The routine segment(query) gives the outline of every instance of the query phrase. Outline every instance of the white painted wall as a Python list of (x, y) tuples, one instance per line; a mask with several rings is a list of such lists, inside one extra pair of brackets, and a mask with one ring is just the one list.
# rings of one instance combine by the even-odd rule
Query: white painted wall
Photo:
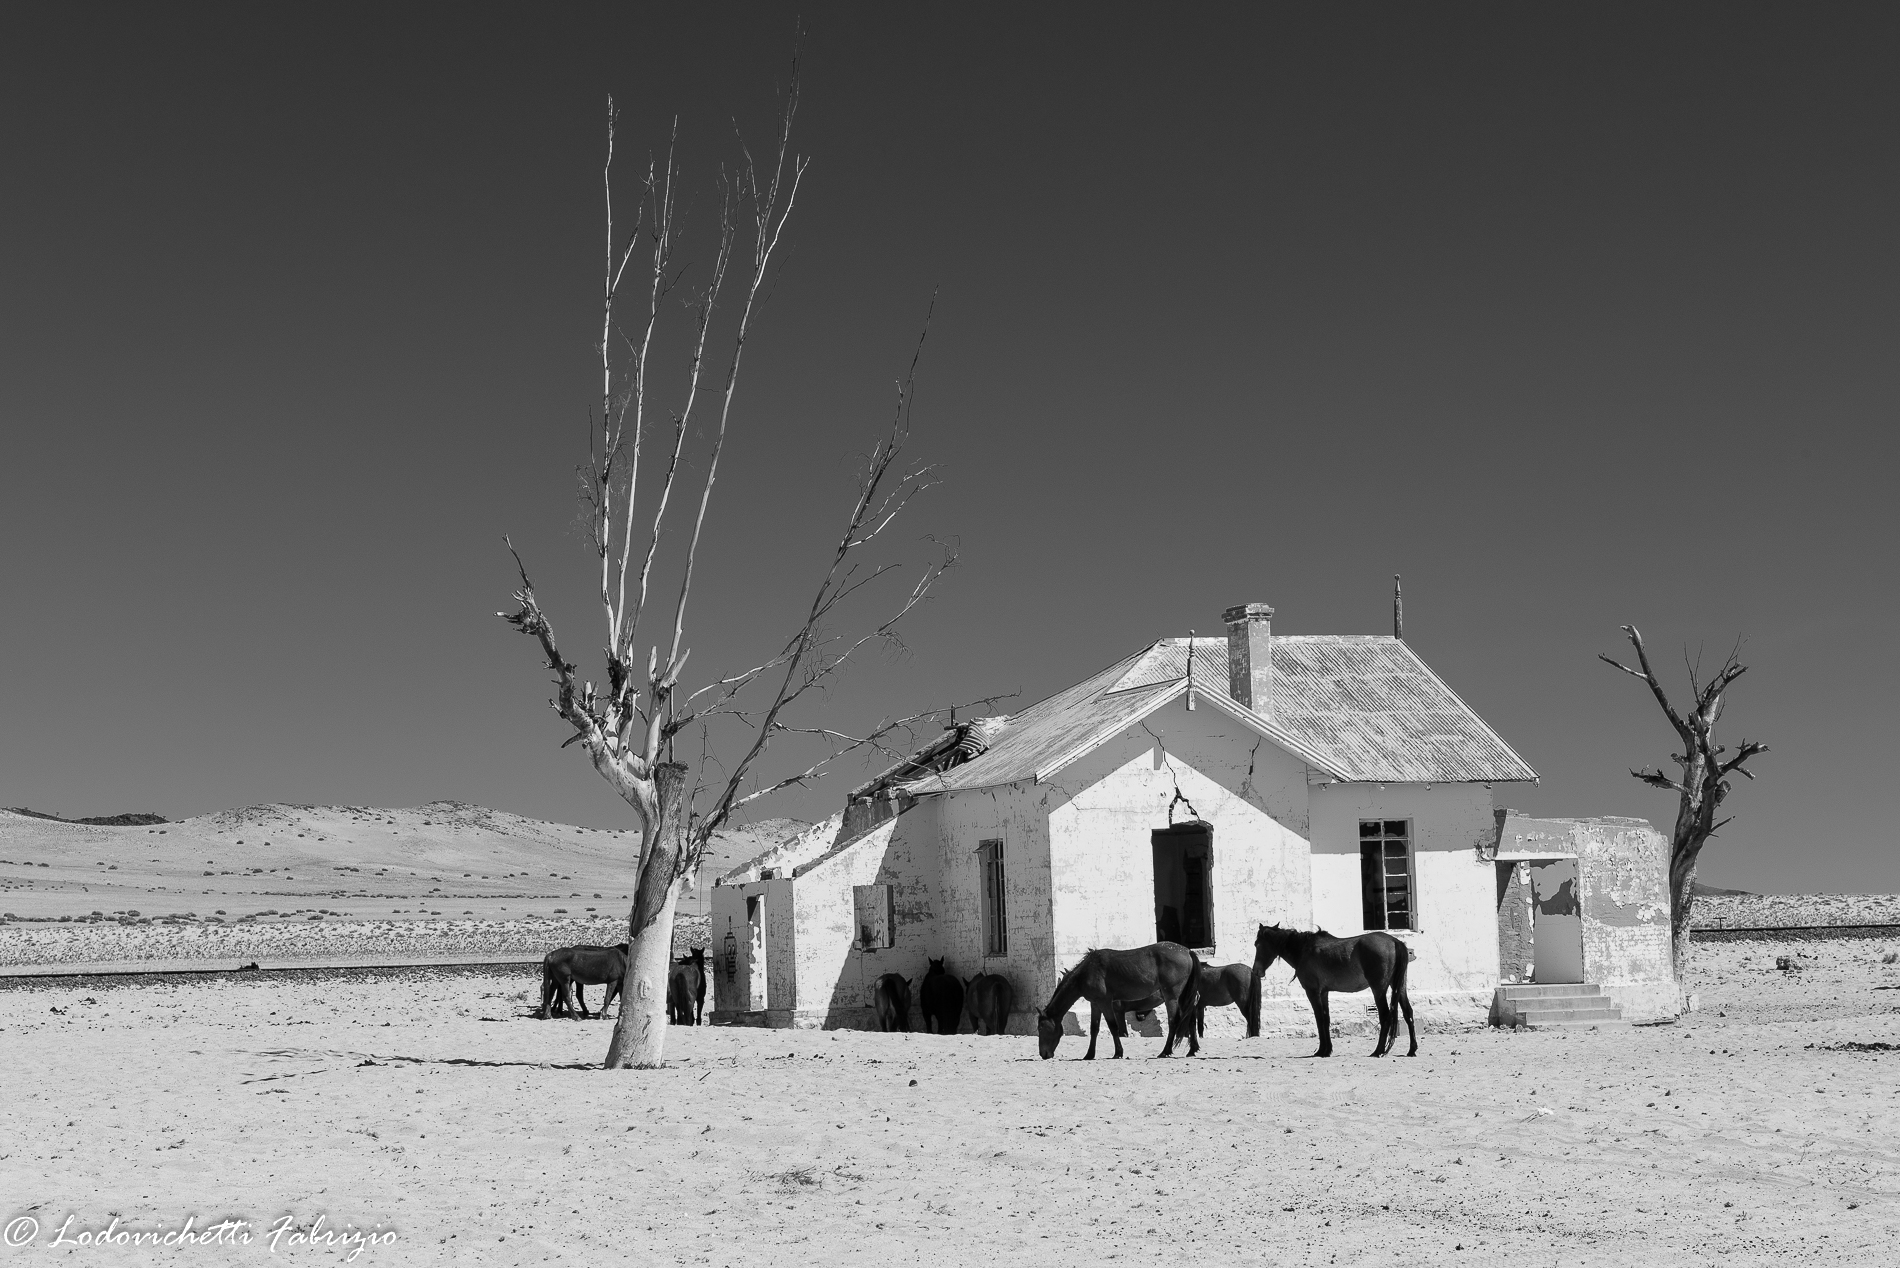
[[(998, 788), (963, 791), (925, 799), (934, 809), (939, 878), (936, 936), (948, 969), (966, 980), (980, 971), (1002, 975), (1011, 982), (1015, 996), (1010, 1030), (1021, 1033), (1033, 1031), (1033, 1014), (1042, 1002), (1043, 967), (1051, 960), (1051, 887), (1047, 790), (1027, 782)], [(978, 851), (981, 841), (997, 839), (1003, 842), (1006, 892), (1007, 953), (1001, 957), (987, 955), (982, 933), (981, 884)]]
[(1254, 933), (1261, 922), (1307, 926), (1313, 908), (1307, 839), (1307, 788), (1304, 764), (1249, 729), (1206, 706), (1190, 712), (1177, 702), (1047, 780), (1053, 887), (1054, 954), (1037, 981), (1045, 1000), (1060, 973), (1092, 947), (1140, 947), (1156, 940), (1151, 832), (1165, 826), (1177, 786), (1193, 807), (1175, 806), (1176, 822), (1197, 816), (1213, 825), (1214, 963), (1252, 962)]
[(1496, 838), (1492, 791), (1476, 784), (1335, 784), (1311, 788), (1313, 919), (1318, 926), (1340, 937), (1364, 932), (1358, 828), (1360, 819), (1410, 819), (1413, 833), (1416, 932), (1398, 934), (1415, 952), (1407, 987), (1417, 993), (1492, 991), (1498, 983), (1495, 865), (1480, 858), (1477, 847)]

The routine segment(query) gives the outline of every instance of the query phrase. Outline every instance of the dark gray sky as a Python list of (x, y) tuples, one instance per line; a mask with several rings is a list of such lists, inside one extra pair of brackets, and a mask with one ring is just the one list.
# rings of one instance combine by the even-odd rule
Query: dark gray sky
[[(1750, 671), (1731, 694), (1728, 732), (1771, 744), (1705, 860), (1704, 879), (1756, 889), (1900, 890), (1893, 811), (1877, 796), (1896, 768), (1894, 489), (1900, 23), (1891, 7), (1719, 5), (1242, 8), (1183, 16), (1087, 7), (806, 8), (805, 101), (795, 140), (814, 159), (740, 395), (691, 637), (694, 671), (731, 670), (771, 648), (810, 588), (934, 288), (941, 288), (919, 384), (916, 449), (945, 475), (905, 532), (955, 535), (962, 561), (912, 627), (908, 659), (872, 661), (826, 701), (836, 725), (1021, 687), (1019, 707), (1163, 635), (1216, 632), (1224, 605), (1269, 601), (1283, 632), (1388, 632), (1390, 574), (1405, 574), (1412, 643), (1545, 777), (1503, 800), (1537, 813), (1671, 815), (1674, 803), (1624, 772), (1668, 757), (1674, 739), (1639, 684), (1595, 662), (1634, 620), (1679, 682), (1684, 647), (1715, 663), (1739, 636)], [(600, 641), (570, 494), (593, 394), (603, 105), (620, 100), (624, 153), (650, 149), (677, 111), (690, 181), (731, 157), (731, 118), (762, 140), (792, 42), (793, 12), (659, 6), (178, 8), (18, 5), (0, 17), (0, 527), (8, 614), (0, 626), (0, 803), (78, 814), (147, 809), (176, 816), (262, 800), (399, 804), (454, 797), (568, 821), (624, 825), (630, 816), (563, 738), (530, 646), (493, 617), (512, 585), (501, 534), (521, 545), (576, 659)], [(836, 806), (841, 787), (770, 803), (812, 817)]]

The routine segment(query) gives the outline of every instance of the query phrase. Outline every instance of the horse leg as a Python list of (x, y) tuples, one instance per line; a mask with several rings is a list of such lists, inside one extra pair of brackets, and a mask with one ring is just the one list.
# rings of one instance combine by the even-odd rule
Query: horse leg
[(1091, 1001), (1090, 1010), (1090, 1042), (1083, 1060), (1095, 1060), (1096, 1051), (1102, 1017), (1101, 1010)]
[(608, 1009), (619, 995), (621, 988), (621, 978), (610, 978), (606, 986), (606, 993), (599, 1008), (599, 1015), (604, 1018)]
[[(1413, 1016), (1413, 1011), (1405, 985), (1402, 982), (1395, 987), (1394, 994), (1398, 1007), (1402, 1011), (1410, 1041), (1407, 1056), (1415, 1056), (1417, 1052), (1417, 1042)], [(1395, 1020), (1393, 1028), (1393, 1040), (1396, 1041), (1397, 1024)]]
[(1371, 988), (1379, 1018), (1379, 1038), (1372, 1055), (1376, 1057), (1383, 1057), (1389, 1049), (1391, 1043), (1396, 1040), (1397, 1017), (1396, 1012), (1387, 997), (1386, 986), (1375, 982)]
[(1314, 1056), (1323, 1058), (1332, 1056), (1332, 1045), (1330, 1031), (1330, 1014), (1328, 992), (1324, 988), (1308, 987), (1307, 994), (1314, 1013), (1319, 1040), (1319, 1047)]
[(1125, 1055), (1122, 1042), (1123, 1037), (1126, 1033), (1126, 1025), (1125, 1014), (1119, 1001), (1111, 1001), (1108, 1012), (1109, 1028), (1114, 1047), (1114, 1059), (1123, 1059)]
[(1159, 1055), (1163, 1057), (1170, 1057), (1180, 1031), (1184, 1023), (1191, 1029), (1192, 1019), (1189, 1010), (1182, 1010), (1175, 1000), (1163, 1000), (1163, 1007), (1166, 1018), (1166, 1035), (1163, 1048)]

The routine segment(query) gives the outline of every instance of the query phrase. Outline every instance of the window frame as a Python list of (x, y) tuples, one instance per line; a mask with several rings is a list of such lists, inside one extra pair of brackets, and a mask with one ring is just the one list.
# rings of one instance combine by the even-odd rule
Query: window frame
[[(1372, 820), (1357, 819), (1361, 864), (1362, 928), (1369, 931), (1418, 933), (1419, 929), (1415, 820), (1408, 818), (1381, 818)], [(1403, 841), (1404, 881), (1405, 891), (1404, 924), (1394, 924), (1391, 880), (1395, 875), (1390, 866), (1393, 859), (1389, 846)], [(1369, 920), (1373, 895), (1372, 856), (1368, 854), (1367, 846), (1377, 846), (1378, 869), (1377, 880), (1379, 924)], [(1402, 834), (1391, 831), (1393, 824), (1402, 825)], [(1367, 834), (1369, 825), (1377, 831)]]
[(981, 929), (985, 958), (1008, 956), (1008, 918), (1006, 854), (1004, 840), (1000, 838), (980, 840), (976, 852), (978, 865)]

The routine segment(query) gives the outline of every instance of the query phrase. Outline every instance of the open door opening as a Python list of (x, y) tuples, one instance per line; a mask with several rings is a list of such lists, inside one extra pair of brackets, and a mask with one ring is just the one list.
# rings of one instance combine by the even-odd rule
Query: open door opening
[(1212, 884), (1212, 825), (1199, 821), (1191, 821), (1152, 831), (1156, 928), (1156, 940), (1175, 942), (1196, 949), (1212, 950), (1215, 942)]
[(766, 949), (764, 925), (764, 894), (747, 897), (747, 915), (749, 930), (747, 973), (748, 993), (748, 1011), (763, 1012), (768, 1006), (766, 964)]
[(1583, 947), (1578, 863), (1575, 857), (1528, 861), (1532, 916), (1532, 953), (1534, 980), (1539, 984), (1584, 982)]

